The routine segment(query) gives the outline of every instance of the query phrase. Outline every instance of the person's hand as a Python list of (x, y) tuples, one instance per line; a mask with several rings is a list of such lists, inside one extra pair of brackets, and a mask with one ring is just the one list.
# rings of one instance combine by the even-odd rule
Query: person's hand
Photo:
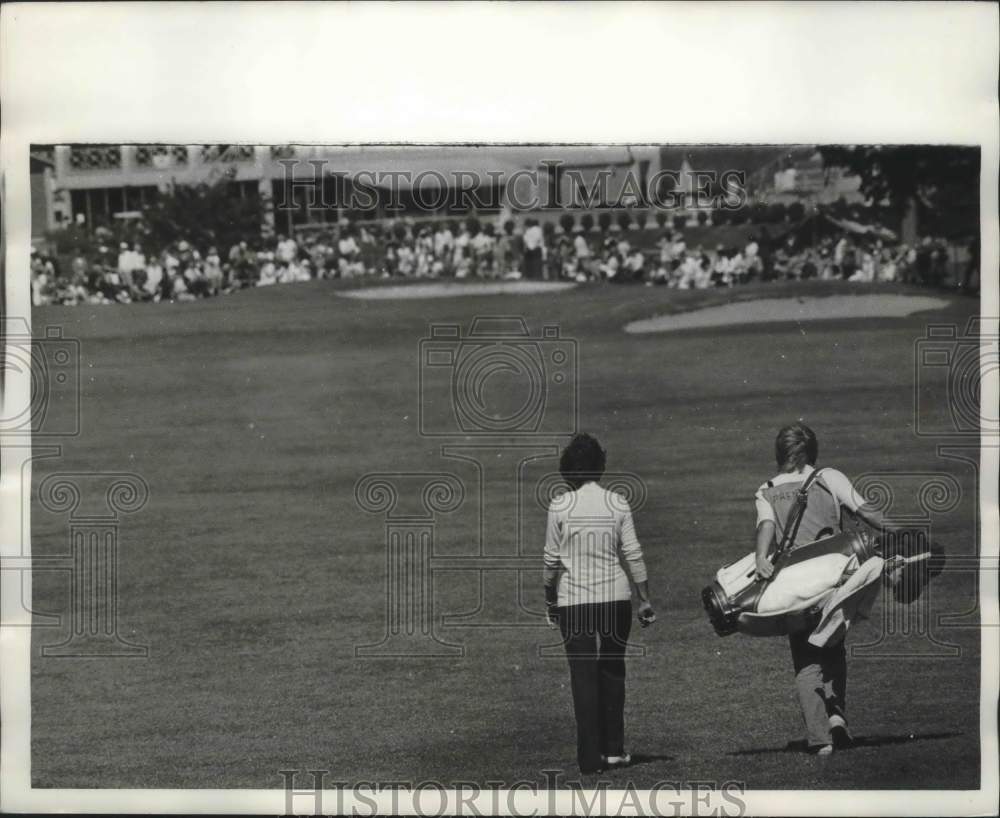
[(768, 579), (774, 574), (774, 567), (767, 557), (756, 557), (756, 579)]
[(547, 604), (546, 609), (546, 617), (549, 628), (556, 629), (559, 627), (559, 621), (557, 611), (557, 606), (553, 604)]
[(883, 576), (887, 584), (894, 588), (901, 581), (902, 573), (907, 561), (900, 555), (896, 555), (885, 561), (883, 568)]
[(652, 624), (656, 621), (656, 615), (654, 609), (649, 601), (643, 601), (639, 603), (638, 614), (638, 620), (641, 626), (644, 628)]

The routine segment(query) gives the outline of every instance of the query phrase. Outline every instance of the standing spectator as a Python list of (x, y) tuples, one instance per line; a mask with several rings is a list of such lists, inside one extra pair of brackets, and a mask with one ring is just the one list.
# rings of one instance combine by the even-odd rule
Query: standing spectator
[(121, 242), (119, 248), (119, 255), (118, 253), (116, 268), (118, 272), (124, 279), (128, 279), (131, 273), (132, 267), (132, 254), (127, 242)]
[(366, 227), (362, 225), (359, 232), (359, 250), (358, 261), (361, 267), (361, 272), (366, 273), (373, 273), (377, 265), (378, 251), (374, 235)]
[(512, 271), (515, 267), (513, 263), (513, 248), (512, 237), (514, 225), (512, 221), (507, 220), (500, 231), (496, 241), (495, 251), (495, 261), (497, 273), (501, 277)]
[(158, 258), (152, 257), (146, 267), (146, 279), (143, 286), (145, 300), (159, 300), (159, 296), (162, 286), (164, 274), (163, 267)]
[(524, 274), (527, 279), (541, 279), (544, 256), (544, 250), (543, 246), (544, 238), (543, 232), (538, 222), (532, 218), (525, 222), (526, 226), (523, 238), (524, 250)]
[(443, 259), (453, 254), (454, 248), (454, 237), (446, 222), (443, 221), (438, 224), (433, 237), (433, 243), (434, 255), (439, 259)]
[(931, 283), (931, 277), (933, 246), (932, 241), (930, 237), (924, 237), (921, 241), (916, 253), (915, 274), (915, 282), (922, 284), (927, 284)]
[(214, 295), (221, 292), (223, 284), (223, 275), (220, 257), (216, 248), (210, 247), (204, 261), (204, 274), (207, 281), (210, 293)]
[(577, 270), (585, 275), (589, 275), (591, 259), (593, 254), (585, 233), (582, 228), (577, 228), (573, 244)]

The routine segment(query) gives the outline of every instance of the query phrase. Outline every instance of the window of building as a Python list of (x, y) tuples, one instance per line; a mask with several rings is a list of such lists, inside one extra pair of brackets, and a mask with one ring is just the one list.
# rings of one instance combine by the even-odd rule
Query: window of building
[(69, 159), (71, 167), (76, 170), (92, 170), (117, 169), (121, 167), (121, 149), (119, 145), (81, 145), (71, 146)]

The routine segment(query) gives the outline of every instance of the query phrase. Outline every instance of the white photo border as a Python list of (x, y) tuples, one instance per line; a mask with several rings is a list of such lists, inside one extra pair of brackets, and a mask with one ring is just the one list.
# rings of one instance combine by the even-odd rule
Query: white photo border
[[(30, 144), (78, 142), (249, 142), (270, 144), (359, 142), (818, 143), (949, 143), (981, 146), (982, 270), (1000, 270), (998, 231), (998, 7), (988, 3), (505, 3), (403, 4), (219, 3), (14, 3), (0, 7), (0, 102), (3, 106), (0, 164), (3, 203), (7, 314), (30, 317), (28, 149)], [(19, 604), (19, 573), (2, 571), (0, 809), (12, 811), (284, 813), (285, 790), (103, 790), (31, 789), (30, 769), (30, 620)], [(776, 815), (972, 815), (993, 812), (998, 801), (998, 573), (983, 568), (982, 575), (981, 789), (977, 791), (748, 791), (744, 797), (747, 813)], [(29, 447), (7, 438), (0, 477), (0, 531), (3, 554), (30, 552), (30, 494)], [(997, 448), (982, 448), (981, 512), (983, 556), (998, 554)], [(611, 43), (620, 43), (630, 81), (602, 60), (593, 66), (580, 55), (604, 53)], [(3, 400), (23, 402), (29, 388), (27, 372), (7, 374)], [(519, 814), (544, 814), (553, 806), (546, 796), (516, 793)], [(999, 315), (997, 278), (982, 282), (981, 315)], [(472, 35), (478, 43), (467, 64), (453, 64), (461, 49), (428, 47), (433, 40), (462, 44)], [(1000, 400), (997, 371), (983, 373), (982, 402)], [(543, 76), (565, 78), (558, 95), (544, 94)], [(596, 115), (594, 100), (611, 100), (615, 116)], [(556, 809), (571, 810), (570, 793), (558, 794)], [(333, 30), (339, 48), (335, 61), (328, 50)], [(381, 812), (391, 806), (386, 794), (375, 796)], [(724, 807), (717, 794), (706, 809)], [(345, 66), (349, 83), (336, 80)], [(996, 334), (995, 318), (983, 330)]]

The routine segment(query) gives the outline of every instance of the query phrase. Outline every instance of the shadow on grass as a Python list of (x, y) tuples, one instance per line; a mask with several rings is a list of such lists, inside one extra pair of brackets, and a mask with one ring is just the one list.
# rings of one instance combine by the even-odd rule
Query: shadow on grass
[[(963, 732), (942, 732), (936, 733), (893, 735), (856, 736), (852, 745), (849, 749), (861, 749), (869, 747), (877, 747), (923, 741), (939, 740), (961, 736)], [(749, 756), (782, 753), (806, 753), (808, 744), (803, 740), (789, 741), (784, 747), (756, 748), (733, 751), (726, 754), (732, 756)]]
[(655, 754), (633, 753), (630, 767), (662, 761), (671, 761), (675, 760), (675, 756), (663, 754)]

